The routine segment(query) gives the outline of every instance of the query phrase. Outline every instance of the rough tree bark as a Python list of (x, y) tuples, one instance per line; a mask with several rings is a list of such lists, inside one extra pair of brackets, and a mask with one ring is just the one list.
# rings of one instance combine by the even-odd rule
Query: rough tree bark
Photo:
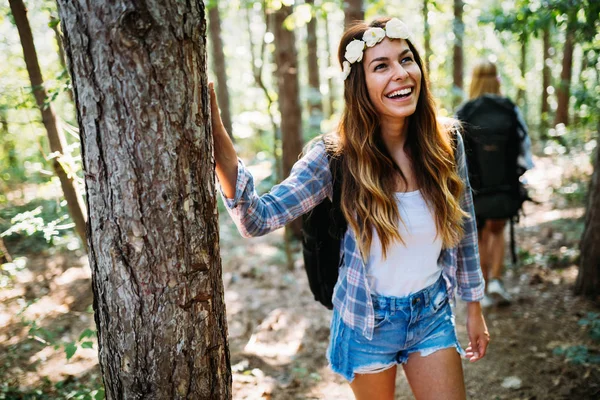
[(31, 29), (27, 15), (27, 10), (22, 0), (9, 0), (10, 6), (19, 33), (25, 61), (36, 103), (41, 113), (43, 123), (47, 133), (51, 151), (60, 155), (51, 160), (52, 167), (59, 178), (70, 215), (75, 225), (75, 230), (82, 240), (83, 244), (87, 249), (86, 234), (86, 217), (84, 201), (78, 189), (75, 177), (68, 174), (61, 162), (61, 157), (67, 144), (64, 134), (60, 128), (52, 104), (48, 100), (41, 71), (38, 60)]
[(543, 28), (542, 36), (543, 48), (542, 86), (541, 101), (541, 111), (540, 132), (543, 139), (547, 138), (548, 116), (549, 111), (548, 92), (548, 88), (550, 85), (550, 78), (551, 80), (550, 69), (548, 65), (550, 58), (550, 25)]
[[(323, 118), (322, 96), (320, 90), (320, 83), (318, 59), (317, 23), (316, 16), (313, 12), (313, 16), (307, 25), (307, 63), (309, 90), (308, 98), (309, 124), (309, 128), (312, 133), (320, 134), (320, 125)], [(306, 0), (306, 4), (314, 5), (314, 0)]]
[(575, 24), (577, 21), (577, 16), (575, 12), (571, 12), (568, 17), (568, 20), (563, 52), (562, 67), (560, 78), (560, 82), (557, 89), (557, 106), (554, 123), (555, 126), (561, 123), (568, 125), (569, 121), (569, 105), (571, 78), (572, 74), (573, 54), (575, 43)]
[[(284, 28), (283, 22), (293, 11), (292, 6), (283, 6), (273, 14), (273, 24), (275, 49), (276, 77), (278, 84), (278, 98), (281, 116), (282, 150), (283, 178), (287, 177), (302, 150), (302, 122), (299, 95), (298, 66), (297, 52), (295, 46), (295, 33)], [(301, 219), (297, 219), (287, 226), (296, 237), (301, 237)]]
[[(574, 290), (576, 295), (582, 295), (597, 299), (600, 294), (600, 246), (598, 245), (600, 242), (600, 153), (597, 148), (593, 175), (590, 184), (584, 231), (580, 243), (580, 260), (579, 271)], [(600, 122), (598, 128), (599, 135), (598, 139), (600, 139)]]
[(233, 141), (232, 122), (230, 108), (230, 98), (227, 83), (226, 62), (223, 49), (224, 45), (221, 36), (221, 23), (220, 14), (217, 1), (208, 11), (210, 41), (211, 39), (212, 66), (216, 79), (216, 93), (223, 123), (230, 137)]
[(343, 6), (345, 17), (345, 28), (348, 28), (354, 21), (359, 20), (364, 20), (364, 7), (363, 0), (343, 0)]
[(89, 208), (89, 252), (100, 359), (107, 399), (231, 399), (231, 376), (222, 282), (206, 68), (206, 26), (203, 2), (116, 0), (109, 2), (58, 0), (59, 10), (77, 107)]
[(453, 32), (455, 37), (453, 47), (453, 94), (452, 98), (453, 104), (452, 103), (454, 109), (462, 102), (463, 84), (464, 57), (463, 54), (463, 41), (465, 28), (463, 20), (463, 8), (464, 4), (463, 0), (454, 0), (454, 11)]

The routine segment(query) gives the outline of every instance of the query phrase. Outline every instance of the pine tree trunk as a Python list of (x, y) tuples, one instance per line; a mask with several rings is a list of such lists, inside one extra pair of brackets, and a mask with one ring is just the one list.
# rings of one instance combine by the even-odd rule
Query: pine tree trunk
[(547, 90), (550, 85), (550, 78), (551, 80), (550, 70), (548, 63), (551, 57), (550, 52), (550, 26), (546, 26), (543, 30), (542, 43), (543, 41), (543, 57), (542, 80), (541, 110), (541, 117), (540, 126), (541, 138), (545, 139), (547, 138), (548, 118), (549, 109), (548, 94)]
[(463, 10), (464, 2), (461, 0), (454, 0), (454, 13), (453, 30), (455, 38), (453, 48), (453, 109), (461, 103), (463, 95), (463, 72), (464, 68), (463, 43), (464, 33), (465, 29), (463, 19)]
[[(309, 109), (309, 128), (312, 134), (320, 134), (320, 125), (323, 118), (322, 95), (321, 97), (318, 58), (317, 25), (316, 15), (307, 23), (307, 64), (309, 87), (308, 101)], [(306, 0), (306, 4), (314, 5), (314, 0)]]
[(343, 6), (345, 17), (345, 28), (348, 28), (353, 22), (358, 20), (360, 21), (364, 20), (364, 7), (363, 0), (343, 0)]
[(110, 3), (58, 0), (59, 10), (77, 107), (89, 209), (90, 262), (99, 350), (99, 360), (104, 380), (107, 399), (231, 399), (231, 381), (220, 255), (206, 68), (206, 22), (203, 2), (114, 0)]
[(424, 55), (425, 67), (429, 75), (430, 73), (430, 63), (429, 59), (431, 55), (431, 37), (430, 26), (428, 21), (429, 5), (429, 0), (423, 0), (423, 6), (422, 11), (424, 26)]
[(82, 240), (84, 246), (87, 250), (86, 231), (86, 216), (84, 202), (79, 192), (75, 178), (67, 173), (60, 161), (67, 143), (63, 133), (56, 118), (52, 105), (48, 100), (41, 71), (38, 60), (32, 33), (28, 19), (26, 8), (22, 0), (9, 0), (10, 6), (19, 33), (25, 61), (37, 105), (41, 112), (42, 120), (48, 136), (51, 151), (60, 155), (51, 160), (52, 166), (60, 181), (64, 197), (71, 217), (75, 225), (75, 230)]
[[(295, 46), (295, 35), (293, 31), (289, 31), (283, 27), (283, 22), (293, 11), (291, 6), (282, 6), (274, 15), (275, 57), (275, 62), (277, 67), (276, 76), (278, 84), (278, 94), (281, 117), (283, 177), (287, 177), (302, 151), (302, 127), (301, 110), (299, 98), (298, 66), (297, 53)], [(301, 237), (301, 219), (297, 219), (288, 225), (294, 236)]]
[(223, 49), (224, 45), (221, 38), (221, 23), (220, 14), (217, 1), (210, 9), (208, 13), (209, 23), (209, 31), (211, 43), (212, 57), (212, 66), (216, 79), (216, 88), (217, 98), (223, 123), (229, 135), (233, 139), (232, 122), (230, 108), (230, 99), (227, 84), (226, 62)]
[(555, 126), (561, 123), (567, 125), (569, 121), (569, 106), (570, 88), (572, 72), (573, 56), (575, 41), (575, 29), (574, 27), (577, 17), (575, 13), (571, 13), (569, 16), (563, 53), (562, 68), (560, 78), (560, 83), (557, 90), (557, 108), (554, 123)]
[[(576, 295), (582, 295), (597, 299), (600, 294), (600, 246), (598, 245), (600, 242), (600, 153), (597, 148), (593, 175), (590, 184), (584, 231), (580, 243), (580, 262), (579, 271), (574, 290)], [(599, 135), (597, 139), (600, 139), (600, 122), (598, 128)]]

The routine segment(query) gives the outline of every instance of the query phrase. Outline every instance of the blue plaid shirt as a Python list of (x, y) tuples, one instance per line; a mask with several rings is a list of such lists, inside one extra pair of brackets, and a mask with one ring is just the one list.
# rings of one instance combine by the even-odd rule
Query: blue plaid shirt
[[(324, 145), (322, 141), (317, 144), (295, 164), (288, 178), (272, 188), (268, 194), (258, 197), (252, 175), (239, 159), (235, 198), (229, 200), (223, 195), (227, 209), (236, 224), (241, 235), (245, 237), (260, 236), (279, 228), (312, 209), (327, 197), (332, 199), (332, 178)], [(456, 247), (442, 250), (438, 259), (451, 299), (456, 288), (459, 296), (466, 301), (480, 301), (484, 294), (484, 281), (479, 264), (479, 258), (475, 217), (464, 154), (464, 145), (461, 137), (458, 135), (456, 158), (460, 175), (466, 184), (466, 189), (461, 197), (461, 208), (471, 215), (464, 222), (465, 235)], [(370, 340), (374, 329), (374, 312), (369, 285), (366, 276), (366, 264), (361, 256), (354, 231), (349, 227), (344, 237), (342, 247), (344, 262), (339, 271), (339, 277), (333, 293), (333, 304), (347, 325)]]

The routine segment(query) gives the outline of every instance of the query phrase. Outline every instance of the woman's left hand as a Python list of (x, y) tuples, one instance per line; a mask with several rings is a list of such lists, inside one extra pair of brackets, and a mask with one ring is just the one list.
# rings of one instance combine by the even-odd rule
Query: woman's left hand
[(468, 302), (467, 329), (470, 341), (466, 350), (466, 356), (472, 363), (484, 357), (490, 340), (490, 336), (483, 316), (479, 302)]

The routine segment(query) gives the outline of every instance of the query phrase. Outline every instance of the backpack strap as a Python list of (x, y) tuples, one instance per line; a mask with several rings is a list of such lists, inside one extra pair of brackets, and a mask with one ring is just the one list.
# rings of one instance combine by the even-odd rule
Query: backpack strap
[(331, 223), (329, 231), (329, 235), (341, 240), (347, 229), (347, 222), (343, 214), (341, 206), (342, 186), (342, 174), (341, 170), (342, 166), (342, 156), (338, 155), (334, 155), (327, 151), (328, 162), (329, 160), (329, 166), (332, 177), (332, 205), (330, 213), (330, 219)]

